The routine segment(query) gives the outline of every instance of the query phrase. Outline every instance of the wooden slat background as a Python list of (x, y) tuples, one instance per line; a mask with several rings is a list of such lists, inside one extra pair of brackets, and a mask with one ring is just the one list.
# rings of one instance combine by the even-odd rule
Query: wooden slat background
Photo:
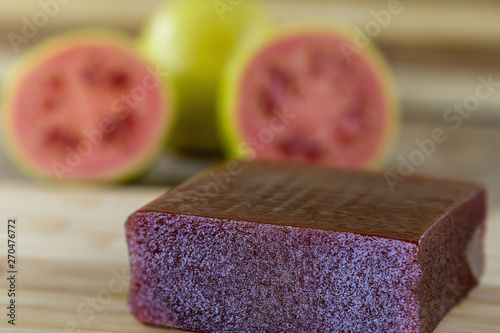
[[(397, 77), (406, 111), (410, 112), (435, 114), (441, 112), (451, 104), (474, 92), (478, 75), (493, 75), (500, 78), (500, 2), (496, 1), (464, 1), (400, 0), (401, 12), (391, 16), (390, 23), (372, 38), (383, 50), (390, 60)], [(44, 26), (40, 28), (35, 38), (20, 50), (27, 48), (39, 39), (62, 30), (91, 25), (113, 26), (135, 33), (160, 2), (156, 0), (65, 0), (68, 4), (60, 5), (57, 14)], [(308, 19), (340, 20), (352, 23), (364, 30), (367, 23), (374, 20), (372, 12), (378, 12), (387, 8), (391, 0), (330, 1), (326, 0), (301, 1), (296, 0), (263, 0), (277, 21)], [(31, 19), (41, 8), (39, 3), (53, 3), (58, 0), (31, 0), (15, 1), (0, 1), (0, 41), (0, 74), (16, 55), (10, 46), (7, 37), (8, 32), (20, 33), (23, 26), (23, 18)], [(481, 105), (482, 113), (497, 112), (500, 104), (500, 90)], [(486, 122), (490, 123), (492, 117), (488, 116)]]
[[(433, 128), (443, 126), (443, 113), (455, 103), (474, 93), (480, 74), (484, 77), (491, 75), (496, 82), (500, 80), (500, 2), (492, 0), (464, 1), (401, 0), (402, 12), (392, 16), (391, 21), (374, 39), (386, 55), (395, 74), (401, 95), (404, 123), (396, 149), (386, 167), (390, 169), (396, 169), (399, 162), (397, 157), (415, 149), (414, 139), (427, 137)], [(488, 183), (492, 200), (500, 202), (500, 178), (497, 171), (500, 161), (500, 89), (497, 89), (488, 100), (482, 101), (479, 108), (447, 142), (439, 146), (436, 153), (416, 172), (435, 176), (469, 179)], [(60, 6), (58, 12), (21, 51), (24, 51), (41, 39), (57, 32), (83, 26), (106, 25), (136, 33), (147, 18), (162, 1), (156, 0), (64, 0), (68, 3)], [(373, 13), (388, 8), (389, 0), (332, 1), (328, 0), (262, 0), (278, 22), (316, 18), (347, 21), (363, 29), (373, 18)], [(5, 70), (18, 54), (14, 52), (7, 39), (9, 32), (20, 33), (23, 25), (23, 18), (30, 19), (41, 10), (40, 3), (53, 3), (57, 0), (7, 0), (0, 2), (0, 81)], [(174, 184), (197, 171), (211, 164), (214, 160), (185, 159), (166, 155), (146, 178), (143, 183), (154, 184)], [(23, 179), (5, 158), (0, 148), (0, 178)]]

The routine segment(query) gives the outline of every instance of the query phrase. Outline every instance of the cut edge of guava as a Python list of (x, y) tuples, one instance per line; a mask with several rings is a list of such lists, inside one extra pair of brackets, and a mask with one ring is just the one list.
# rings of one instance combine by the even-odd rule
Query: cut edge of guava
[[(22, 81), (24, 77), (41, 63), (58, 53), (88, 43), (102, 42), (106, 46), (113, 46), (132, 53), (146, 64), (151, 64), (145, 57), (136, 51), (132, 38), (125, 33), (105, 27), (106, 28), (87, 28), (63, 33), (43, 41), (23, 54), (20, 58), (16, 59), (6, 72), (0, 94), (2, 100), (0, 113), (2, 124), (1, 142), (4, 150), (12, 163), (25, 175), (45, 183), (53, 183), (56, 178), (53, 172), (48, 172), (33, 159), (24, 153), (24, 149), (18, 140), (14, 139), (16, 135), (13, 124), (14, 113), (11, 106), (15, 97), (14, 92)], [(159, 111), (162, 116), (159, 125), (156, 129), (158, 139), (134, 159), (120, 167), (96, 174), (77, 177), (65, 177), (61, 183), (73, 184), (78, 183), (125, 183), (136, 179), (145, 173), (159, 156), (162, 151), (165, 133), (168, 133), (172, 122), (172, 115), (166, 109), (173, 101), (173, 95), (166, 96), (168, 82), (161, 82), (161, 88), (164, 110)]]
[[(238, 116), (238, 90), (241, 84), (241, 78), (247, 66), (260, 51), (276, 42), (299, 34), (318, 33), (330, 33), (349, 42), (353, 41), (352, 25), (343, 22), (329, 23), (303, 22), (293, 22), (281, 26), (262, 38), (247, 39), (232, 55), (227, 64), (221, 80), (221, 87), (218, 102), (218, 116), (221, 140), (227, 157), (233, 159), (252, 159), (256, 157), (247, 153), (250, 148), (246, 142), (239, 127)], [(384, 94), (384, 101), (388, 107), (386, 110), (387, 114), (386, 129), (378, 147), (360, 168), (377, 169), (381, 168), (393, 150), (400, 130), (400, 105), (396, 83), (389, 65), (372, 40), (369, 45), (362, 49), (364, 60), (369, 64), (380, 83)]]

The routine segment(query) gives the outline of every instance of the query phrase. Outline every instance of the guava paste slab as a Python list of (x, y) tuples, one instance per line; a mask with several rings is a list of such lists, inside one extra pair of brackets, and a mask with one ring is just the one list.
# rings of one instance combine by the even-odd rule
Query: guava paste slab
[(478, 184), (410, 177), (393, 192), (382, 174), (272, 162), (231, 161), (181, 184), (132, 214), (126, 224), (131, 269), (130, 310), (142, 323), (205, 332), (432, 332), (446, 313), (477, 284), (483, 269), (483, 242), (485, 211), (485, 189)]

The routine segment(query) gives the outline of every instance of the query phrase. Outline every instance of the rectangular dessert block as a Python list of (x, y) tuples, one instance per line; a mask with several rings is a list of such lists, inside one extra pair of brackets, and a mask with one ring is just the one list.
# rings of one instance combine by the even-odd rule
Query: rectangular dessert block
[(268, 162), (232, 161), (181, 184), (131, 215), (126, 224), (131, 269), (130, 310), (143, 323), (203, 332), (432, 332), (446, 313), (477, 284), (483, 269), (483, 242), (485, 211), (485, 189), (478, 184), (409, 177), (392, 192), (383, 174)]

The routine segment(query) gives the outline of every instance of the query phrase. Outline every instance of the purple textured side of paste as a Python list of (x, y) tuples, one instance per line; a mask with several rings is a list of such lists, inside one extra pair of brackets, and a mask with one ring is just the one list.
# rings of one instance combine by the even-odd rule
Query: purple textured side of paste
[(317, 229), (286, 226), (145, 211), (132, 214), (126, 225), (132, 274), (129, 301), (131, 311), (144, 323), (202, 332), (416, 332), (420, 329), (418, 297), (415, 291), (422, 274), (418, 262), (418, 244), (395, 239)]
[(423, 274), (417, 288), (420, 304), (421, 332), (431, 332), (436, 328), (440, 321), (453, 306), (465, 297), (470, 290), (478, 284), (484, 265), (483, 242), (485, 215), (486, 210), (485, 203), (485, 191), (482, 189), (472, 194), (461, 204), (457, 205), (443, 216), (435, 224), (424, 236), (420, 244), (419, 262)]

